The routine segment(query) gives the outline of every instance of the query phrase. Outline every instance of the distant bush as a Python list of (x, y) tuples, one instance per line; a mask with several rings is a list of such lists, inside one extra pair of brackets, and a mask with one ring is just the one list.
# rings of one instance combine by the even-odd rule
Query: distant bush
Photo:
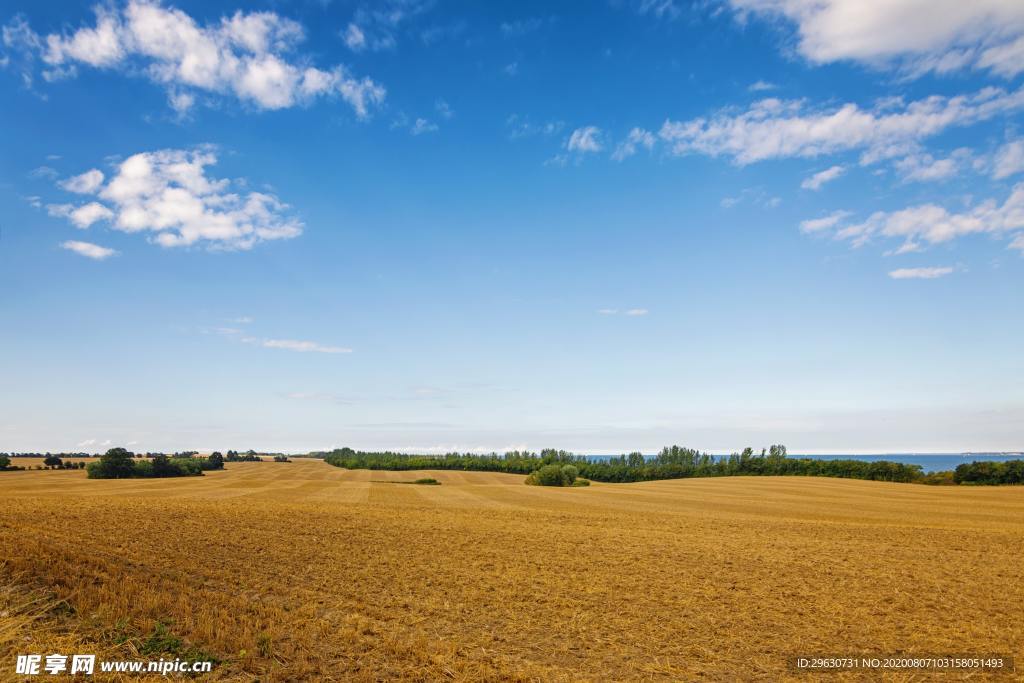
[[(579, 470), (576, 466), (567, 464), (565, 465), (549, 464), (541, 467), (529, 475), (525, 483), (529, 485), (568, 487), (574, 486), (577, 479)], [(581, 486), (589, 485), (589, 481)]]
[(938, 472), (934, 472), (923, 475), (919, 482), (920, 483), (928, 485), (937, 485), (941, 486), (946, 485), (956, 485), (957, 483), (954, 477), (954, 472), (950, 471), (942, 471)]
[(555, 464), (549, 464), (541, 467), (537, 470), (529, 475), (527, 479), (527, 484), (543, 486), (563, 486), (563, 481), (561, 467)]
[(224, 457), (220, 452), (214, 451), (207, 459), (207, 468), (205, 469), (216, 470), (223, 469), (224, 465)]
[(289, 456), (283, 455), (275, 455), (273, 458), (274, 462), (278, 462), (287, 463), (291, 462), (288, 457)]
[(226, 454), (225, 461), (230, 462), (235, 462), (252, 461), (257, 462), (261, 460), (252, 449), (244, 454), (240, 454), (236, 451), (232, 450), (228, 450)]
[(9, 456), (5, 455), (0, 455), (0, 470), (4, 470), (8, 469), (11, 465), (11, 460)]
[(123, 448), (114, 448), (109, 450), (97, 462), (91, 463), (86, 467), (88, 478), (98, 479), (179, 477), (186, 476), (201, 476), (203, 470), (210, 466), (209, 460), (202, 458), (195, 458), (190, 455), (171, 458), (164, 454), (157, 454), (150, 458), (136, 461), (132, 453)]
[(63, 467), (63, 462), (61, 458), (55, 455), (48, 455), (44, 458), (43, 465), (50, 467)]
[(591, 485), (591, 482), (586, 479), (578, 478), (573, 481), (571, 487), (587, 487)]
[(433, 478), (420, 478), (412, 482), (413, 484), (426, 485), (440, 485), (441, 482)]

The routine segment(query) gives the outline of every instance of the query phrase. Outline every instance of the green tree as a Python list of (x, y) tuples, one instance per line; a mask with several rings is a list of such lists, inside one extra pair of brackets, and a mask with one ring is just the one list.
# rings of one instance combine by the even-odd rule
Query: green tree
[(222, 454), (218, 451), (214, 451), (208, 458), (208, 465), (209, 469), (223, 469), (224, 463), (224, 459)]
[(134, 471), (134, 465), (133, 454), (125, 448), (117, 447), (108, 450), (99, 460), (100, 470), (104, 478), (127, 478), (132, 476)]
[(61, 467), (63, 463), (62, 459), (58, 456), (48, 454), (45, 458), (43, 462), (45, 466), (52, 467)]

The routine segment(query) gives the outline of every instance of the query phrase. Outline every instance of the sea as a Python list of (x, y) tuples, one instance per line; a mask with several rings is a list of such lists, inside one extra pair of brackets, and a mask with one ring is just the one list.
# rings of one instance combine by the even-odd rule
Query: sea
[[(925, 473), (954, 470), (960, 464), (981, 461), (1002, 461), (1024, 459), (1024, 452), (988, 453), (896, 453), (874, 454), (802, 454), (790, 453), (788, 457), (795, 458), (807, 458), (825, 460), (857, 460), (869, 462), (884, 460), (899, 463), (920, 465)], [(593, 454), (586, 457), (597, 462), (618, 456)], [(653, 459), (656, 455), (644, 455), (648, 459)], [(724, 457), (722, 454), (714, 454), (716, 458)]]

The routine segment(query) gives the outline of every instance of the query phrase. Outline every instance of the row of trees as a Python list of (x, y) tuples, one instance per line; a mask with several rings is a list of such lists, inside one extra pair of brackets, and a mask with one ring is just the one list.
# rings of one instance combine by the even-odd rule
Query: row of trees
[(953, 481), (957, 484), (992, 485), (1015, 484), (1024, 484), (1024, 460), (1011, 460), (1002, 462), (980, 461), (958, 465), (953, 473)]
[(598, 460), (561, 450), (545, 449), (538, 453), (514, 451), (501, 455), (494, 453), (488, 455), (451, 453), (438, 456), (418, 455), (390, 452), (362, 452), (347, 448), (313, 454), (336, 466), (351, 469), (409, 470), (416, 469), (445, 469), (494, 471), (529, 475), (548, 465), (574, 465), (580, 477), (603, 482), (631, 482), (695, 477), (793, 475), (850, 478), (900, 482), (915, 482), (923, 477), (921, 467), (888, 461), (826, 460), (788, 457), (785, 446), (773, 445), (757, 454), (751, 448), (726, 456), (717, 456), (684, 447), (672, 446), (664, 448), (651, 459), (638, 452), (611, 458)]
[(201, 476), (204, 470), (223, 469), (223, 455), (216, 451), (207, 458), (200, 458), (190, 454), (184, 457), (170, 457), (162, 453), (146, 459), (136, 459), (133, 453), (124, 448), (111, 448), (98, 461), (88, 464), (86, 468), (88, 478), (101, 479)]

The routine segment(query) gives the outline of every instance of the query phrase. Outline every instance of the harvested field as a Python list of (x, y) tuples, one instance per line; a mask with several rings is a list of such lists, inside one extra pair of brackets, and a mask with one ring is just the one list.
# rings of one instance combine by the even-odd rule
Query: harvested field
[[(84, 471), (0, 472), (2, 578), (64, 602), (66, 609), (25, 627), (31, 634), (54, 628), (64, 637), (110, 649), (119, 631), (143, 637), (159, 621), (185, 643), (222, 660), (208, 680), (693, 680), (806, 680), (812, 676), (787, 670), (786, 657), (797, 654), (1014, 654), (1024, 666), (1024, 487), (933, 487), (852, 480), (760, 477), (682, 480), (563, 489), (524, 486), (520, 476), (489, 473), (344, 471), (310, 459), (291, 463), (234, 463), (200, 478), (152, 480), (86, 480)], [(441, 486), (393, 486), (384, 481), (411, 481), (433, 476)], [(889, 680), (927, 680), (919, 674), (893, 674)]]

